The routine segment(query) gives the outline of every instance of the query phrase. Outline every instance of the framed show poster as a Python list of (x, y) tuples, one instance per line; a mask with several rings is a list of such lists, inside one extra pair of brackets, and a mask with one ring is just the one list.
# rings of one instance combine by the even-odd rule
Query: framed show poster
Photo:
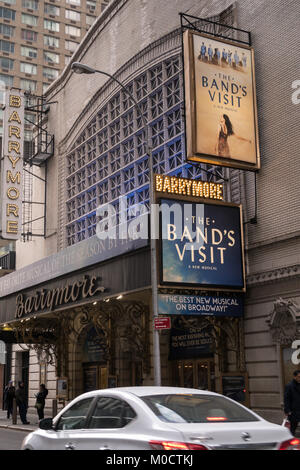
[(57, 379), (57, 397), (58, 399), (67, 400), (68, 398), (68, 379), (65, 377), (61, 377)]
[(248, 381), (248, 377), (247, 373), (239, 372), (234, 372), (230, 373), (223, 373), (221, 376), (222, 394), (230, 398), (247, 406), (249, 406), (249, 394)]
[(186, 140), (187, 160), (249, 170), (256, 170), (260, 168), (256, 98), (253, 48), (252, 47), (189, 30), (184, 33), (184, 68), (185, 90)]
[(245, 281), (244, 250), (242, 223), (242, 206), (222, 202), (214, 203), (187, 202), (182, 199), (166, 199), (160, 198), (160, 248), (159, 252), (160, 286), (177, 286), (196, 289), (201, 288), (216, 290), (244, 292), (246, 287)]

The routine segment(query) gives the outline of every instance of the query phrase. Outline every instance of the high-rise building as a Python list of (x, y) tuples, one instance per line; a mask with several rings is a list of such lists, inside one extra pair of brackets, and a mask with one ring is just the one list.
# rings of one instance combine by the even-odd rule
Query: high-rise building
[(12, 86), (23, 89), (39, 96), (43, 94), (51, 82), (55, 80), (68, 62), (86, 32), (94, 21), (106, 7), (110, 0), (6, 0), (0, 4), (0, 80), (7, 86)]

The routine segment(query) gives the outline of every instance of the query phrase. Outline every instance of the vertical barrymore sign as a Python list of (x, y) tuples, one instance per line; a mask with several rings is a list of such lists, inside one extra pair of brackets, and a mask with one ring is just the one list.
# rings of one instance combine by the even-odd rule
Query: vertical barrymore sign
[(186, 128), (187, 160), (250, 170), (256, 170), (260, 168), (255, 85), (254, 60), (254, 53), (252, 48), (229, 41), (220, 39), (187, 30), (184, 34), (184, 64), (185, 86)]
[(24, 97), (22, 91), (15, 89), (6, 90), (4, 118), (4, 130), (2, 144), (1, 177), (1, 207), (2, 211), (1, 216), (1, 234), (2, 238), (15, 240), (20, 238), (22, 226), (22, 210), (23, 162), (24, 121)]

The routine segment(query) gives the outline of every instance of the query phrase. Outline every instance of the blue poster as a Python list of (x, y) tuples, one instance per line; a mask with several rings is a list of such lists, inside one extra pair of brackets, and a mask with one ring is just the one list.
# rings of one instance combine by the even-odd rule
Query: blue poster
[(212, 204), (193, 203), (186, 201), (176, 201), (169, 199), (161, 199), (161, 284), (224, 288), (240, 290), (244, 289), (244, 276), (241, 231), (241, 214), (239, 206), (231, 206)]

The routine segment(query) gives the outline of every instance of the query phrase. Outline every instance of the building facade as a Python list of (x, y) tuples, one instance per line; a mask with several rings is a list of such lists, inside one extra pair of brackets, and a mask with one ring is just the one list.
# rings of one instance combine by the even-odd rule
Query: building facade
[(7, 0), (1, 5), (0, 36), (0, 51), (1, 71), (0, 80), (8, 86), (13, 86), (41, 96), (52, 81), (56, 79), (68, 62), (72, 54), (91, 25), (104, 9), (108, 2), (72, 0), (64, 2), (47, 2), (35, 0)]
[[(283, 389), (297, 365), (292, 362), (293, 343), (299, 338), (298, 260), (299, 228), (295, 179), (300, 169), (297, 160), (297, 137), (295, 130), (297, 107), (291, 100), (291, 86), (297, 70), (291, 66), (297, 46), (294, 34), (297, 3), (284, 7), (278, 2), (238, 1), (184, 2), (189, 14), (225, 25), (216, 32), (232, 35), (231, 26), (251, 31), (255, 55), (259, 126), (262, 168), (257, 174), (207, 165), (193, 165), (185, 161), (185, 145), (182, 46), (180, 23), (181, 3), (155, 1), (119, 0), (111, 3), (90, 29), (72, 59), (108, 73), (124, 84), (138, 103), (147, 123), (155, 173), (224, 183), (224, 201), (243, 205), (247, 287), (243, 318), (203, 316), (172, 317), (172, 330), (160, 333), (160, 346), (162, 383), (225, 391), (226, 376), (238, 381), (243, 376), (246, 390), (244, 402), (271, 421), (281, 422)], [(115, 225), (121, 222), (124, 205), (130, 216), (140, 204), (149, 207), (149, 169), (144, 124), (139, 111), (128, 95), (114, 80), (100, 74), (75, 75), (70, 63), (45, 93), (51, 109), (42, 119), (49, 133), (55, 136), (54, 154), (43, 166), (34, 167), (34, 173), (47, 182), (34, 178), (32, 200), (45, 193), (46, 210), (44, 219), (33, 224), (31, 242), (17, 242), (17, 271), (2, 278), (0, 283), (1, 323), (12, 327), (15, 338), (11, 359), (14, 380), (28, 373), (29, 404), (32, 405), (39, 381), (46, 379), (51, 399), (57, 396), (57, 378), (65, 380), (68, 388), (66, 400), (96, 387), (153, 383), (153, 332), (151, 296), (150, 249), (148, 241), (101, 241), (97, 236), (97, 227), (102, 221), (97, 208), (109, 202), (115, 208)], [(191, 337), (207, 345), (200, 350), (192, 346)], [(281, 109), (288, 111), (284, 122), (279, 118)], [(197, 296), (209, 296), (206, 290), (198, 288)], [(43, 226), (45, 230), (43, 237), (33, 237)], [(33, 219), (41, 216), (40, 210), (34, 209)], [(206, 24), (206, 33), (217, 33)], [(285, 21), (278, 20), (283, 8)]]

